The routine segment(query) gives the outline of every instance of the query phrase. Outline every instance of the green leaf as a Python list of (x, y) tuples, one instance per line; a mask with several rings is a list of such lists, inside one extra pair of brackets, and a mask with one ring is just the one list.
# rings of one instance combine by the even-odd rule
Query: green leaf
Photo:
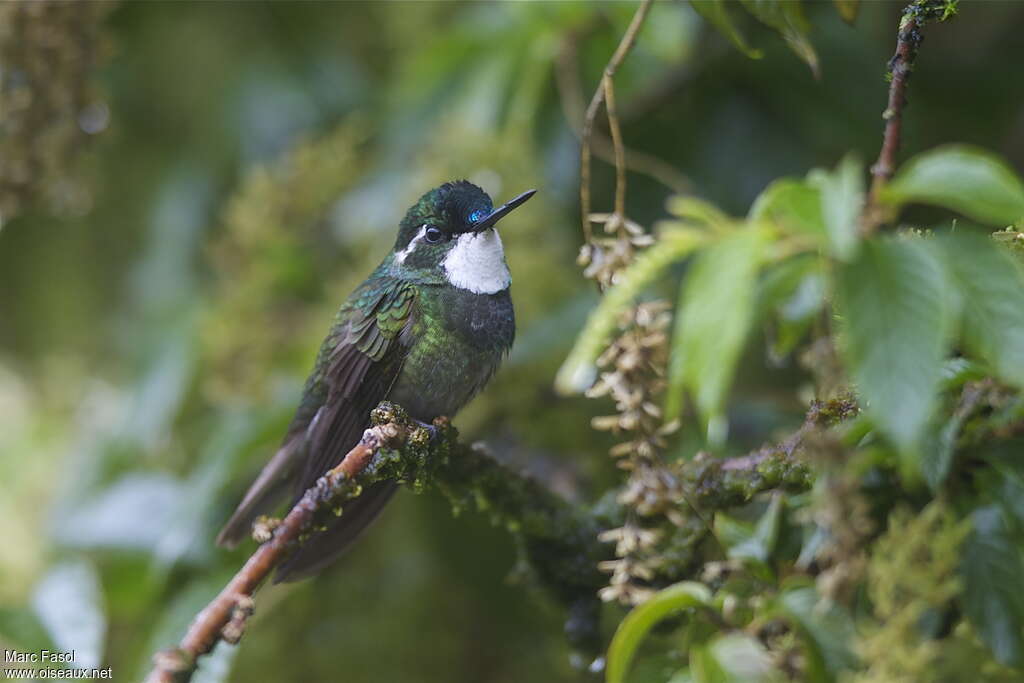
[(837, 305), (845, 324), (843, 350), (847, 366), (866, 405), (866, 411), (872, 422), (906, 454), (914, 454), (923, 430), (931, 416), (942, 374), (942, 362), (948, 351), (952, 316), (951, 298), (946, 290), (945, 273), (933, 245), (922, 239), (908, 240), (882, 240), (866, 242), (857, 259), (839, 269), (837, 280)]
[(748, 214), (748, 219), (752, 221), (765, 220), (776, 224), (786, 232), (814, 235), (820, 237), (824, 235), (824, 221), (821, 206), (820, 194), (818, 189), (800, 180), (785, 178), (770, 183), (753, 203)]
[(825, 304), (826, 282), (822, 269), (822, 260), (815, 255), (804, 253), (788, 259), (770, 268), (761, 280), (757, 316), (759, 320), (766, 319), (769, 324), (770, 355), (778, 361), (789, 354), (804, 337)]
[(762, 58), (762, 52), (758, 49), (751, 47), (734, 23), (727, 9), (727, 2), (723, 0), (690, 0), (690, 4), (697, 13), (711, 24), (734, 44), (733, 45), (749, 58), (758, 59)]
[(849, 646), (854, 640), (855, 632), (849, 615), (839, 606), (821, 598), (813, 587), (805, 586), (787, 590), (781, 594), (773, 610), (792, 624), (803, 640), (806, 654), (808, 679), (813, 683), (834, 680), (838, 672), (856, 667), (857, 661)]
[(844, 21), (851, 24), (855, 21), (859, 11), (860, 0), (834, 0), (834, 4), (838, 13)]
[(715, 229), (721, 229), (732, 225), (735, 221), (713, 204), (700, 198), (689, 196), (672, 196), (667, 201), (666, 208), (669, 213), (690, 223)]
[(821, 210), (832, 256), (840, 260), (847, 261), (855, 256), (859, 245), (859, 222), (864, 200), (864, 181), (862, 164), (853, 155), (847, 155), (832, 173), (817, 168), (808, 175), (808, 182), (820, 191)]
[(819, 62), (815, 49), (808, 39), (809, 25), (804, 15), (801, 2), (794, 0), (741, 0), (744, 6), (761, 22), (779, 32), (794, 53), (809, 65), (816, 78), (820, 75)]
[(982, 149), (964, 145), (948, 145), (918, 155), (903, 165), (881, 193), (881, 199), (898, 207), (911, 202), (918, 202), (947, 208), (984, 223), (1004, 226), (1024, 220), (1024, 184), (1014, 170), (998, 157)]
[(762, 645), (753, 637), (738, 632), (718, 636), (706, 645), (694, 648), (690, 656), (690, 668), (696, 683), (748, 683), (765, 680), (772, 671), (771, 659)]
[(1024, 537), (1024, 464), (1019, 457), (1020, 450), (1024, 443), (1020, 440), (1010, 440), (992, 448), (985, 458), (987, 467), (977, 473), (977, 489), (985, 492), (986, 496), (997, 502), (1001, 507), (1011, 534), (1017, 537)]
[(1024, 274), (1010, 255), (990, 240), (973, 234), (961, 233), (944, 237), (940, 242), (944, 248), (947, 266), (954, 276), (962, 301), (962, 337), (968, 349), (990, 364), (1001, 378), (1024, 389)]
[(920, 461), (920, 468), (922, 476), (931, 491), (937, 492), (948, 476), (954, 460), (956, 441), (967, 415), (957, 411), (934, 434), (929, 434), (925, 448), (923, 448)]
[(701, 232), (691, 229), (663, 231), (655, 245), (646, 250), (622, 273), (620, 281), (606, 292), (597, 308), (590, 315), (572, 350), (556, 376), (555, 388), (563, 394), (577, 393), (586, 390), (596, 378), (596, 360), (607, 344), (617, 326), (619, 316), (645, 288), (662, 275), (673, 264), (686, 256), (702, 243), (704, 236)]
[(738, 231), (702, 252), (697, 258), (683, 284), (676, 319), (666, 396), (666, 416), (670, 421), (681, 412), (684, 390), (692, 392), (701, 415), (708, 420), (720, 417), (739, 357), (748, 334), (752, 317), (756, 280), (767, 236), (761, 227), (754, 225), (747, 229)]
[(715, 515), (714, 524), (715, 534), (727, 549), (728, 557), (736, 559), (751, 559), (761, 562), (767, 562), (777, 544), (781, 524), (783, 507), (781, 496), (773, 496), (768, 508), (754, 526), (734, 519), (720, 512)]
[(999, 505), (992, 504), (977, 509), (971, 514), (972, 530), (963, 544), (960, 572), (964, 582), (963, 603), (964, 610), (982, 639), (991, 649), (997, 660), (1008, 665), (1015, 665), (1024, 661), (1024, 644), (1021, 639), (1024, 626), (1024, 594), (1021, 590), (1021, 581), (1024, 571), (1019, 540), (1012, 536)]
[(698, 582), (680, 582), (658, 592), (646, 602), (632, 610), (620, 623), (609, 646), (606, 675), (606, 683), (624, 683), (626, 675), (639, 646), (654, 625), (671, 614), (684, 609), (707, 606), (712, 596), (707, 587)]

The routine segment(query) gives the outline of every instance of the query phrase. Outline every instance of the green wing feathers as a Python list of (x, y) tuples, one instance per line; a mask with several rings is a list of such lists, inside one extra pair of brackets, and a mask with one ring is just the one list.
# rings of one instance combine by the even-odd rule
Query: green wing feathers
[[(218, 543), (232, 546), (247, 535), (256, 516), (268, 511), (290, 493), (294, 500), (329, 469), (336, 465), (359, 439), (369, 423), (369, 412), (385, 398), (398, 376), (407, 352), (417, 291), (414, 286), (387, 277), (374, 277), (354, 292), (341, 308), (331, 332), (320, 349), (314, 371), (306, 382), (305, 394), (280, 448), (248, 491), (242, 502), (218, 537)], [(360, 516), (346, 514), (346, 519), (356, 519)], [(311, 538), (311, 546), (319, 545)]]

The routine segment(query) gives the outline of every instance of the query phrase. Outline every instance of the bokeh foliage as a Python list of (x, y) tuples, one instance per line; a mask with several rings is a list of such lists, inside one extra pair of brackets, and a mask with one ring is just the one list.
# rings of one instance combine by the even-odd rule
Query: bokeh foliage
[[(284, 430), (307, 368), (337, 303), (389, 250), (400, 214), (423, 190), (452, 177), (470, 177), (501, 199), (532, 186), (542, 190), (504, 229), (519, 325), (514, 354), (490, 388), (456, 420), (461, 430), (575, 499), (596, 500), (620, 480), (605, 452), (613, 439), (589, 428), (606, 404), (556, 395), (551, 384), (598, 297), (574, 264), (579, 237), (576, 197), (578, 113), (636, 7), (629, 3), (367, 3), (121, 3), (70, 18), (66, 6), (27, 11), (21, 2), (2, 6), (2, 91), (6, 113), (23, 78), (46, 78), (45, 115), (3, 117), (3, 164), (38, 153), (38, 191), (4, 189), (0, 245), (0, 506), (6, 536), (0, 560), (0, 643), (20, 647), (75, 647), (124, 681), (141, 677), (152, 651), (169, 644), (245, 555), (214, 550), (211, 538)], [(964, 221), (1002, 228), (1020, 218), (1014, 198), (1024, 160), (1024, 129), (1015, 84), (1021, 8), (1011, 3), (968, 4), (954, 23), (931, 26), (918, 62), (904, 123), (906, 162), (885, 196), (906, 226), (933, 231), (860, 243), (850, 226), (864, 164), (876, 154), (898, 6), (844, 1), (836, 5), (755, 2), (659, 3), (616, 81), (626, 144), (672, 165), (701, 202), (682, 198), (644, 170), (631, 174), (627, 213), (641, 224), (680, 222), (708, 237), (691, 268), (682, 252), (645, 276), (642, 289), (684, 305), (669, 375), (667, 411), (693, 406), (666, 455), (685, 460), (709, 446), (718, 456), (744, 452), (799, 428), (810, 397), (832, 398), (845, 379), (833, 350), (808, 341), (829, 336), (834, 292), (847, 329), (841, 353), (871, 401), (862, 415), (808, 446), (822, 472), (810, 494), (763, 498), (714, 519), (728, 550), (678, 564), (705, 573), (646, 604), (670, 611), (705, 603), (719, 634), (694, 620), (654, 636), (657, 645), (633, 667), (630, 680), (738, 680), (719, 663), (742, 659), (752, 671), (835, 672), (860, 658), (870, 664), (849, 680), (890, 680), (934, 667), (1012, 681), (1001, 663), (1019, 660), (1021, 616), (1006, 568), (1019, 565), (1019, 445), (1009, 439), (1020, 419), (1021, 348), (1014, 265)], [(264, 591), (242, 645), (220, 649), (201, 671), (205, 680), (574, 681), (557, 606), (515, 582), (515, 550), (506, 536), (469, 511), (457, 518), (436, 498), (406, 494), (346, 561), (315, 581)], [(826, 561), (803, 553), (800, 532), (847, 518)], [(600, 210), (609, 209), (614, 173), (597, 163), (594, 194)], [(817, 597), (832, 590), (839, 603), (869, 609), (822, 611)], [(854, 571), (862, 585), (836, 571), (822, 584), (818, 564)], [(942, 649), (913, 638), (928, 623)], [(67, 609), (79, 616), (77, 630), (60, 627)], [(956, 578), (953, 567), (962, 556), (977, 559)], [(73, 56), (88, 47), (94, 67)], [(623, 614), (609, 606), (609, 630)], [(49, 142), (28, 148), (31, 133)]]

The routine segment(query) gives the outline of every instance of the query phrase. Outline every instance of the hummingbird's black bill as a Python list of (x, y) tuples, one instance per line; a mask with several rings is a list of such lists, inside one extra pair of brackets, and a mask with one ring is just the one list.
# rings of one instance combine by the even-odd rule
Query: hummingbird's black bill
[(475, 232), (480, 231), (493, 226), (502, 218), (516, 208), (524, 203), (536, 193), (536, 189), (531, 189), (517, 196), (491, 212), (490, 214), (472, 224), (472, 230)]

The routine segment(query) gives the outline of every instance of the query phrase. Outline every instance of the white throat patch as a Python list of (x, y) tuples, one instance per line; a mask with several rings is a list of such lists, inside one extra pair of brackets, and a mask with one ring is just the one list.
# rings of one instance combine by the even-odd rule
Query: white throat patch
[(500, 237), (495, 229), (491, 228), (479, 233), (465, 233), (458, 235), (456, 243), (449, 252), (443, 262), (443, 266), (448, 279), (453, 286), (479, 294), (494, 294), (507, 288), (511, 281), (510, 273), (505, 262), (503, 248)]

